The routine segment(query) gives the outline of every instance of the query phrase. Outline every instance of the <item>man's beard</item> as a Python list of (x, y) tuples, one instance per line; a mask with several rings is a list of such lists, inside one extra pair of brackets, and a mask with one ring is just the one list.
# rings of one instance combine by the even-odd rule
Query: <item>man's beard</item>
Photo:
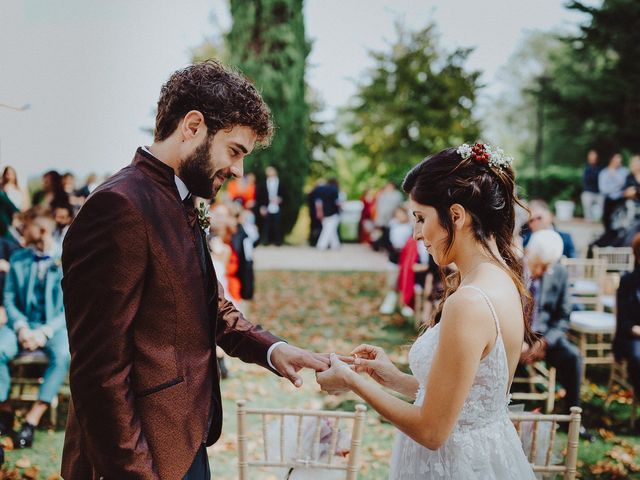
[(217, 192), (214, 189), (213, 184), (216, 172), (211, 168), (209, 158), (209, 151), (210, 141), (208, 137), (190, 156), (180, 162), (178, 169), (178, 176), (185, 184), (192, 195), (207, 199), (212, 199)]

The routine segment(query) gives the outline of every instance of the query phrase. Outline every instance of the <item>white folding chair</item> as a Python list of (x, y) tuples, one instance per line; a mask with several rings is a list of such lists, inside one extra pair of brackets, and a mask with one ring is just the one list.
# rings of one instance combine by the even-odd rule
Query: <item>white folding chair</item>
[(525, 377), (515, 377), (512, 382), (512, 385), (524, 384), (529, 386), (529, 392), (524, 392), (516, 391), (511, 393), (512, 400), (540, 400), (545, 402), (545, 413), (552, 413), (555, 403), (556, 371), (555, 367), (548, 367), (542, 362), (536, 362), (531, 365), (523, 365), (528, 375)]
[(259, 408), (247, 408), (245, 400), (238, 400), (237, 405), (238, 433), (238, 464), (240, 480), (249, 480), (249, 468), (255, 467), (264, 473), (264, 469), (279, 469), (287, 474), (286, 478), (334, 478), (342, 471), (346, 480), (356, 480), (360, 464), (360, 451), (366, 413), (366, 407), (360, 404), (356, 405), (355, 412)]
[[(581, 409), (577, 407), (571, 407), (569, 415), (551, 415), (528, 413), (511, 413), (510, 417), (516, 428), (521, 440), (525, 454), (532, 466), (535, 473), (555, 475), (562, 474), (564, 480), (572, 480), (576, 478), (579, 441), (579, 434), (581, 419)], [(556, 434), (556, 427), (561, 423), (569, 423), (566, 441), (559, 444)], [(564, 455), (564, 462), (556, 460), (563, 455)]]
[(572, 304), (581, 306), (582, 310), (572, 311), (570, 317), (571, 338), (579, 348), (583, 362), (583, 380), (586, 375), (586, 367), (590, 365), (612, 365), (614, 360), (612, 350), (612, 340), (615, 333), (616, 323), (615, 314), (604, 311), (602, 300), (606, 279), (607, 260), (602, 259), (565, 259), (560, 260), (568, 271), (569, 291)]

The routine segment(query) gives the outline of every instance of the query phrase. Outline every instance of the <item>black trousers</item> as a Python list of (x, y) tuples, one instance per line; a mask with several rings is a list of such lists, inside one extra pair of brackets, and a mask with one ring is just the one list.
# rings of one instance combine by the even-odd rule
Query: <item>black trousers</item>
[(269, 212), (263, 220), (263, 234), (262, 243), (266, 245), (273, 244), (277, 246), (281, 246), (283, 242), (283, 235), (281, 217), (281, 212), (279, 212), (274, 214)]
[(620, 342), (616, 349), (616, 356), (627, 360), (628, 364), (628, 371), (629, 381), (632, 385), (634, 389), (634, 394), (636, 398), (640, 398), (640, 338), (634, 338), (632, 339), (625, 339)]
[(204, 444), (202, 444), (196, 455), (192, 464), (190, 468), (186, 474), (183, 478), (183, 480), (211, 480), (211, 475), (206, 448)]
[(613, 200), (607, 197), (605, 197), (603, 208), (603, 224), (605, 228), (605, 232), (609, 232), (613, 231), (612, 218), (613, 213), (615, 209), (619, 206), (624, 204), (626, 200), (622, 199)]
[(545, 359), (550, 366), (556, 368), (558, 381), (567, 390), (566, 403), (567, 409), (571, 407), (580, 405), (580, 388), (583, 364), (578, 348), (565, 338), (560, 338), (553, 347), (548, 347), (546, 353)]

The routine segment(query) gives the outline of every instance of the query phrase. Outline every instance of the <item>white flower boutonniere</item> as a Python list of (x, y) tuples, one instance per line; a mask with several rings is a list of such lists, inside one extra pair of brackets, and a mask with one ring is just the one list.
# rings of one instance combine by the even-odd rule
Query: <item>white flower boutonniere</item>
[(209, 209), (205, 202), (200, 202), (199, 206), (197, 210), (198, 214), (198, 220), (200, 228), (207, 234), (209, 233), (210, 225)]

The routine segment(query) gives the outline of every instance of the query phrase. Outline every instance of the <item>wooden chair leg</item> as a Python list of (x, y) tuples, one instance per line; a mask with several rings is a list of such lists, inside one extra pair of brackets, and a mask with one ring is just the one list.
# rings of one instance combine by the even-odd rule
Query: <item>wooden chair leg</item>
[(546, 404), (546, 413), (550, 414), (553, 412), (555, 404), (555, 398), (556, 376), (556, 369), (552, 367), (549, 367), (549, 379), (547, 387), (547, 395), (548, 393)]
[(585, 383), (586, 378), (587, 358), (587, 352), (586, 345), (587, 343), (586, 334), (580, 332), (578, 334), (579, 348), (581, 357), (583, 362), (581, 376), (581, 384)]
[(57, 412), (59, 404), (59, 398), (57, 394), (52, 400), (52, 401), (49, 407), (50, 409), (50, 419), (51, 425), (54, 430), (57, 428), (57, 419), (58, 417)]

